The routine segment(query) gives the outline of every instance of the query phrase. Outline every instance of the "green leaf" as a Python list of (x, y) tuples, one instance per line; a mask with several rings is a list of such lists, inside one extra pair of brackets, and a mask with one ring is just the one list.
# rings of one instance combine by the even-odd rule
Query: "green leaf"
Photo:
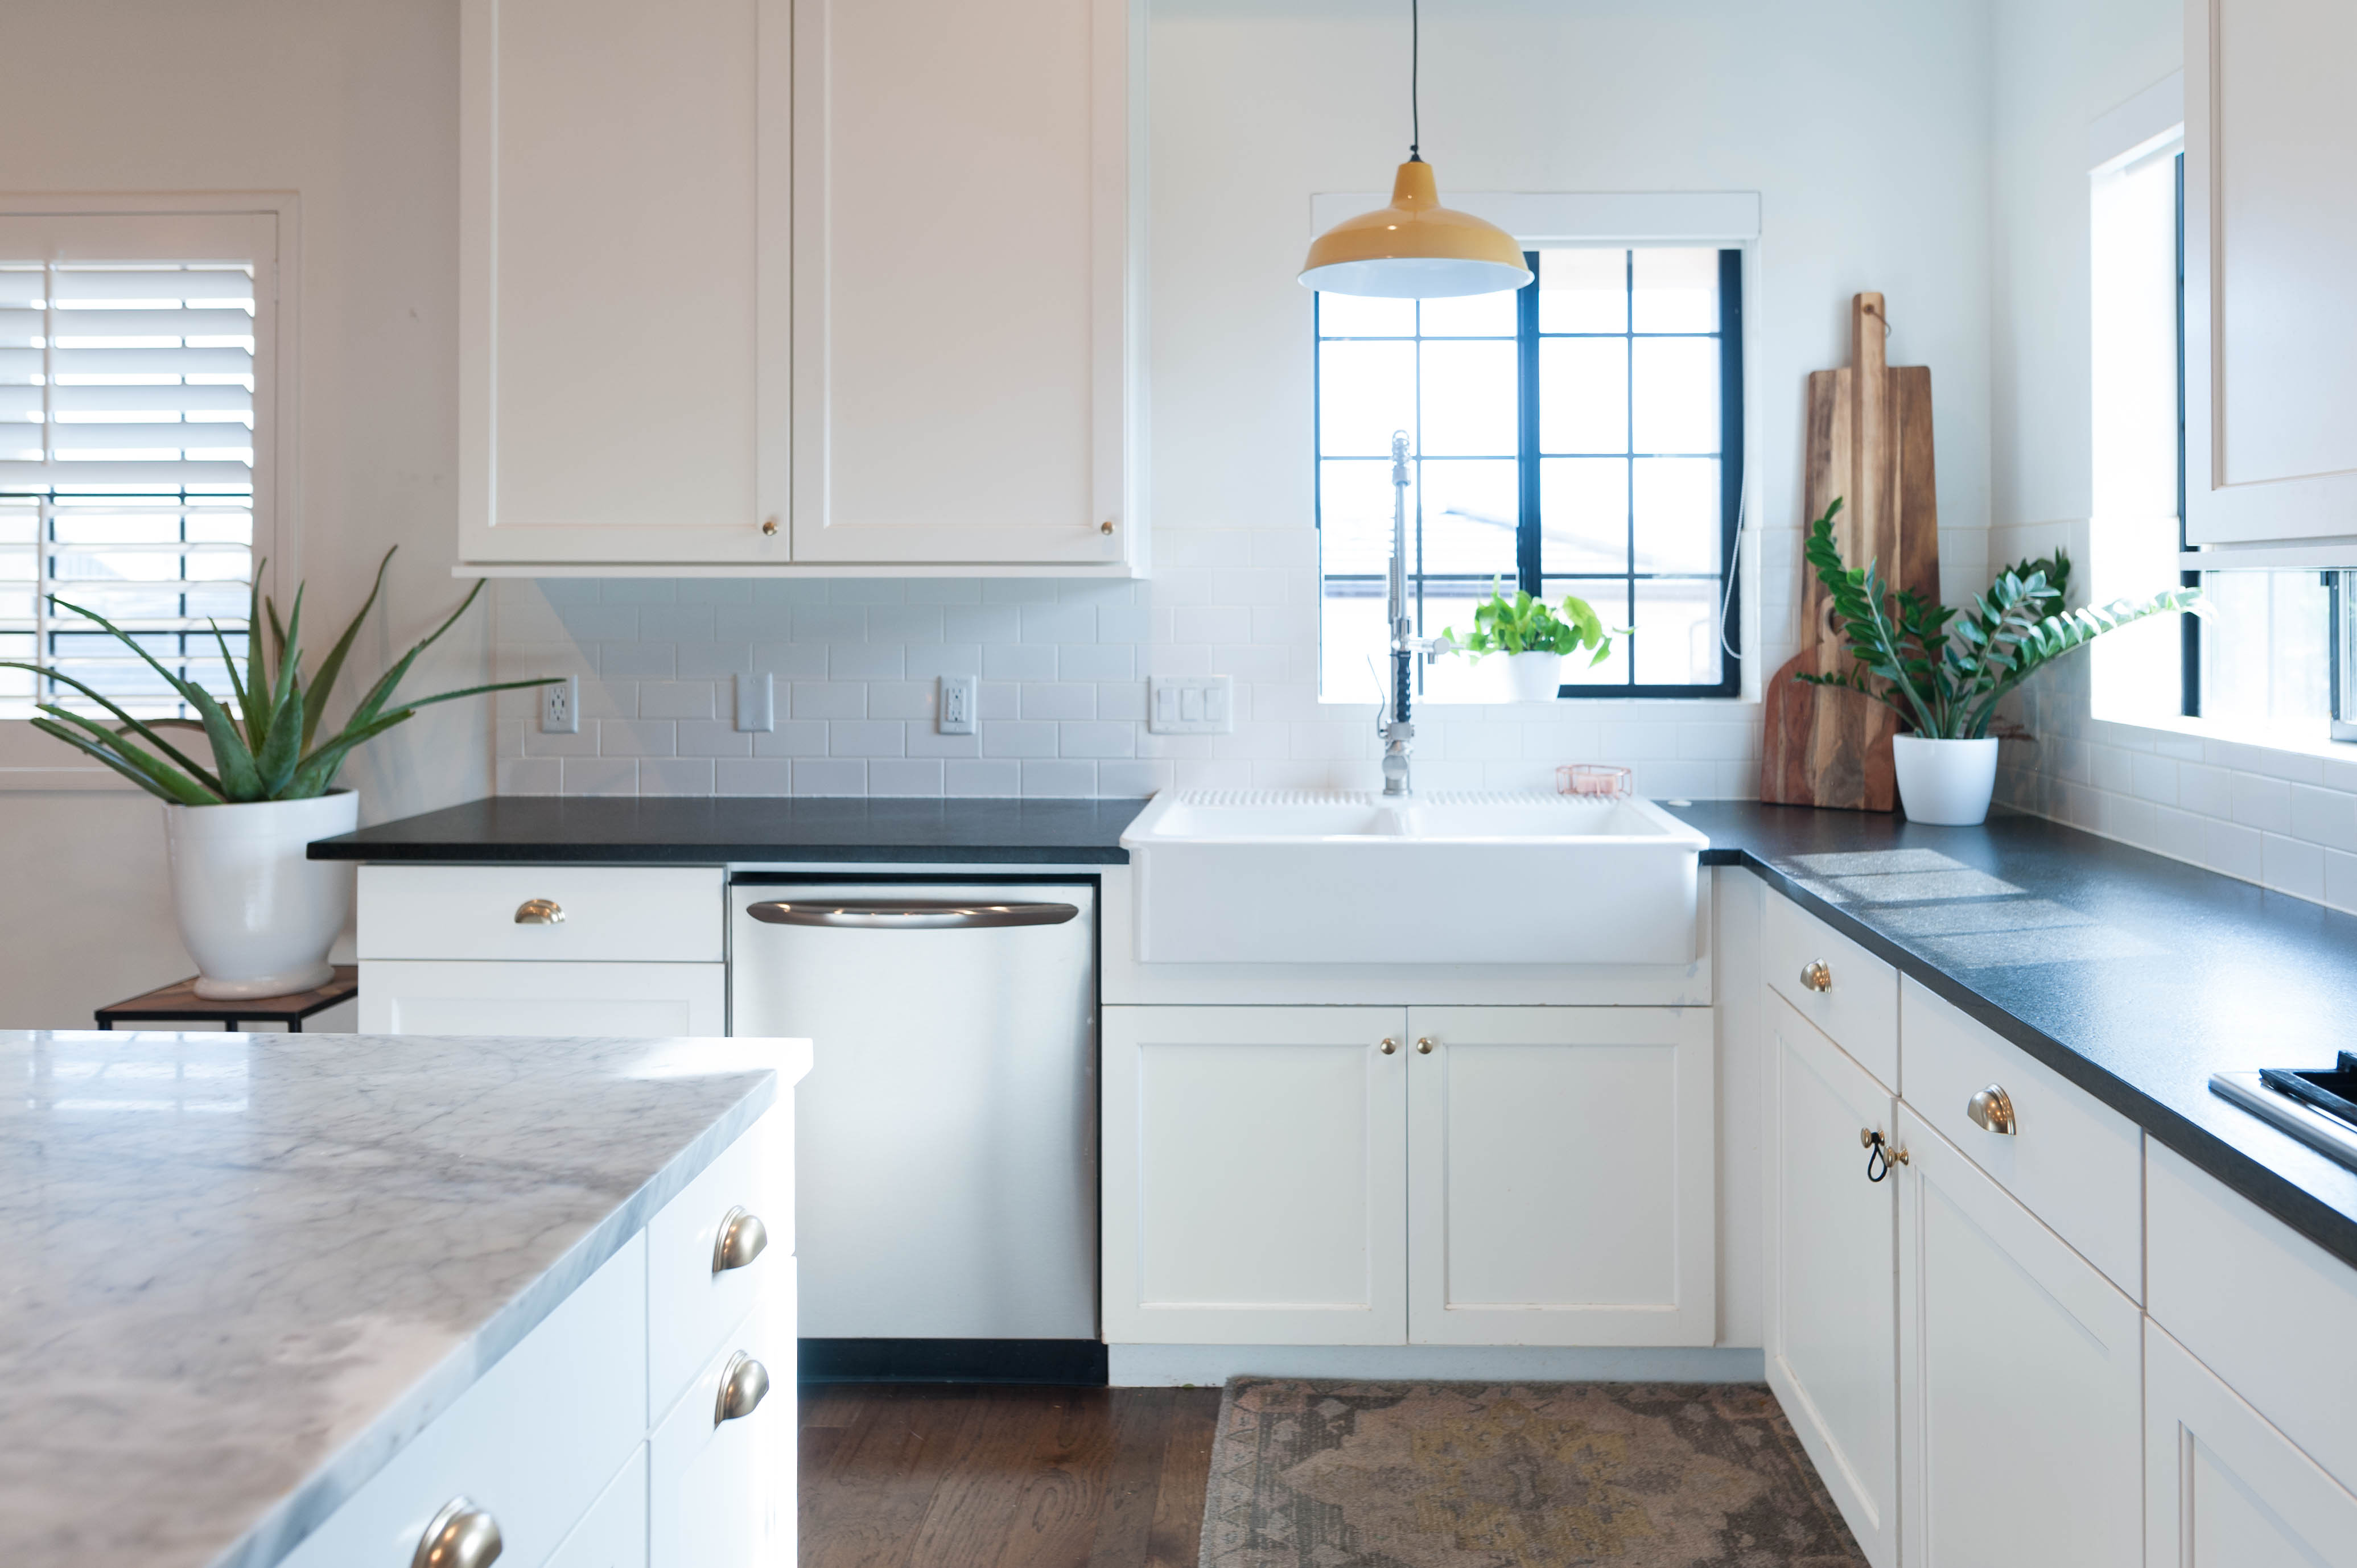
[[(143, 767), (112, 746), (96, 745), (50, 718), (35, 718), (28, 721), (33, 728), (61, 741), (91, 757), (150, 793), (173, 803), (199, 805), (218, 804), (218, 799), (177, 770), (150, 757)], [(64, 713), (48, 704), (39, 705), (46, 711)]]
[(144, 721), (137, 719), (99, 691), (73, 676), (28, 662), (0, 660), (0, 668), (14, 668), (30, 671), (69, 686), (97, 703), (126, 727), (152, 744), (180, 768), (210, 789), (219, 792), (221, 781), (156, 732), (164, 724), (185, 725), (188, 721)]
[(311, 687), (300, 746), (307, 754), (312, 747), (315, 733), (327, 710), (328, 702), (360, 629), (380, 596), (383, 577), (398, 544), (389, 547), (380, 561), (368, 596), (320, 665)]

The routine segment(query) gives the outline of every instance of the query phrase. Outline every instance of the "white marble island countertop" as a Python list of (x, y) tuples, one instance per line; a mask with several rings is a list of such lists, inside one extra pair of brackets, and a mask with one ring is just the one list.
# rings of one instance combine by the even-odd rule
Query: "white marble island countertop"
[(623, 1244), (809, 1068), (805, 1041), (0, 1032), (0, 1563), (107, 1568), (264, 1568), (326, 1517)]

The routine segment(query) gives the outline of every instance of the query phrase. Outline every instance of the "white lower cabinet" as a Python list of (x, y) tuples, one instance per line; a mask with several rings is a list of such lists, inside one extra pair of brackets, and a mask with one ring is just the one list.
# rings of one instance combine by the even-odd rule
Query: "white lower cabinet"
[(1716, 1330), (1713, 1030), (1707, 1008), (1447, 1007), (1407, 1010), (1408, 1337), (1413, 1343), (1578, 1346), (1709, 1345)]
[(1708, 1345), (1716, 1336), (1712, 1015), (1704, 1008), (1112, 1007), (1103, 1010), (1103, 1322), (1112, 1343), (1275, 1344)]
[(1398, 1007), (1105, 1007), (1103, 1015), (1103, 1316), (1105, 1337), (1114, 1343), (1395, 1344), (1405, 1340), (1405, 1015)]
[(588, 1511), (545, 1562), (542, 1568), (644, 1568), (648, 1562), (648, 1444), (640, 1444)]
[(1887, 1089), (1771, 991), (1762, 1003), (1766, 1050), (1765, 1357), (1767, 1380), (1873, 1568), (1894, 1568), (1899, 1560), (1897, 1282), (1897, 1182), (1871, 1180), (1861, 1132), (1893, 1132), (1894, 1103)]
[(1906, 1159), (1900, 1168), (1900, 1420), (1901, 1558), (1911, 1568), (2132, 1568), (2143, 1560), (2142, 1312), (2127, 1296), (1904, 1105), (1900, 1107), (1895, 1138)]
[(360, 968), (359, 1028), (365, 1033), (546, 1036), (716, 1036), (726, 1035), (726, 965), (719, 963), (672, 963), (363, 960)]
[(2148, 1326), (2146, 1346), (2146, 1563), (2148, 1568), (2357, 1568), (2357, 1498), (2337, 1483), (2163, 1329)]

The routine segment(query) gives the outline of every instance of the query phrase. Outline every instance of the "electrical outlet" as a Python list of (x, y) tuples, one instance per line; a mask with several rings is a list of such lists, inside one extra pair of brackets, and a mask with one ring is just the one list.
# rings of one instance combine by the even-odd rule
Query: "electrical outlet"
[(946, 675), (940, 677), (938, 732), (944, 735), (963, 735), (975, 733), (977, 693), (977, 677), (972, 674)]
[(547, 734), (576, 734), (579, 730), (579, 699), (577, 676), (568, 676), (561, 682), (542, 687), (541, 732)]
[(1148, 732), (1158, 734), (1225, 734), (1233, 732), (1232, 681), (1231, 676), (1156, 676), (1149, 677)]
[(775, 727), (773, 675), (766, 671), (756, 674), (739, 673), (735, 676), (735, 728), (740, 732), (772, 732)]

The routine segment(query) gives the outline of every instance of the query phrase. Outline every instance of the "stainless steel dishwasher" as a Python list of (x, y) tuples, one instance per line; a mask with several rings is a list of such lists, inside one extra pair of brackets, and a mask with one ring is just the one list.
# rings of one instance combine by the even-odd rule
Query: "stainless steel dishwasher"
[[(1103, 1359), (1097, 1340), (1096, 887), (1091, 881), (814, 880), (748, 871), (732, 876), (729, 986), (732, 1034), (811, 1037), (815, 1067), (797, 1091), (796, 1228), (804, 1343), (900, 1341), (852, 1357), (844, 1375), (1026, 1375), (1026, 1357), (1054, 1361), (1053, 1340)], [(831, 1355), (805, 1355), (816, 1372)]]

